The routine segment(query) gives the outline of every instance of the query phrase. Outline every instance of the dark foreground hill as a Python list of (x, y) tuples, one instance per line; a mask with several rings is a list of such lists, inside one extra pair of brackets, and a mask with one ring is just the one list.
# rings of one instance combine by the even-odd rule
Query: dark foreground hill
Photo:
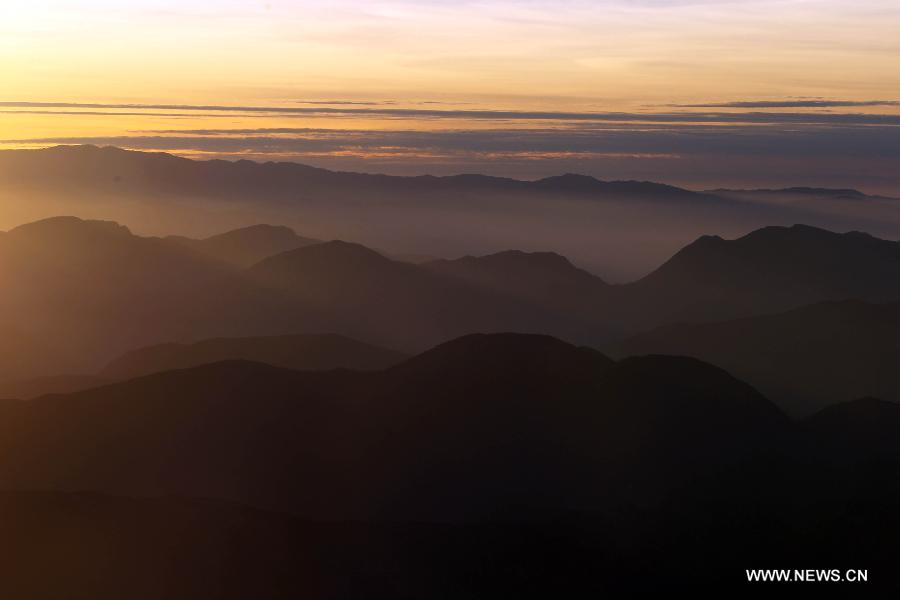
[(368, 371), (384, 369), (400, 362), (407, 357), (402, 353), (374, 346), (332, 334), (244, 338), (223, 338), (199, 341), (191, 344), (166, 344), (138, 349), (127, 353), (111, 362), (101, 371), (100, 376), (112, 380), (124, 380), (159, 372), (189, 368), (222, 361), (252, 361), (289, 369), (309, 371), (323, 371), (335, 369), (344, 369)]
[(783, 313), (715, 323), (672, 325), (633, 337), (622, 344), (617, 351), (624, 355), (657, 353), (695, 357), (721, 367), (753, 385), (780, 406), (794, 414), (808, 414), (825, 406), (867, 396), (900, 401), (900, 374), (895, 367), (900, 361), (900, 304), (873, 304), (857, 301), (846, 301), (817, 304)]
[(751, 457), (784, 435), (789, 423), (765, 398), (725, 373), (694, 360), (657, 357), (631, 359), (616, 364), (596, 352), (540, 336), (498, 335), (460, 338), (383, 372), (295, 372), (255, 363), (227, 362), (159, 374), (67, 396), (52, 396), (15, 406), (0, 423), (0, 487), (11, 489), (89, 490), (140, 495), (171, 494), (229, 499), (263, 508), (320, 518), (476, 518), (504, 511), (514, 514), (553, 509), (599, 507), (636, 498), (657, 502), (685, 481), (709, 476), (728, 464)]
[[(82, 393), (0, 405), (0, 545), (0, 592), (12, 597), (133, 598), (349, 598), (594, 597), (642, 594), (691, 587), (731, 596), (772, 593), (764, 584), (746, 584), (746, 568), (868, 569), (868, 588), (834, 584), (838, 592), (896, 589), (891, 550), (900, 530), (895, 507), (900, 498), (897, 405), (865, 399), (793, 424), (756, 391), (722, 371), (692, 359), (653, 356), (614, 362), (596, 352), (540, 336), (496, 335), (461, 338), (379, 373), (302, 373), (251, 363), (229, 362), (154, 375)], [(140, 495), (144, 499), (101, 496), (95, 492)]]
[(238, 338), (218, 338), (183, 344), (172, 343), (150, 346), (130, 351), (116, 358), (96, 374), (51, 376), (0, 383), (0, 398), (31, 399), (50, 394), (63, 394), (76, 392), (159, 372), (189, 368), (222, 361), (253, 361), (283, 368), (306, 371), (322, 371), (340, 369), (368, 371), (385, 369), (407, 358), (405, 354), (332, 334), (303, 335)]
[(81, 494), (0, 492), (0, 593), (9, 598), (95, 600), (216, 600), (245, 598), (335, 600), (362, 598), (453, 599), (512, 596), (527, 599), (629, 597), (693, 591), (703, 596), (754, 597), (778, 595), (787, 584), (747, 584), (746, 568), (781, 568), (801, 561), (838, 569), (866, 569), (868, 583), (792, 584), (788, 588), (793, 596), (798, 586), (813, 587), (817, 596), (890, 597), (899, 590), (893, 575), (893, 548), (900, 525), (889, 500), (847, 507), (827, 503), (796, 509), (742, 503), (669, 507), (665, 512), (634, 509), (613, 514), (575, 513), (548, 515), (541, 520), (456, 524), (397, 523), (315, 523), (212, 500), (140, 499)]

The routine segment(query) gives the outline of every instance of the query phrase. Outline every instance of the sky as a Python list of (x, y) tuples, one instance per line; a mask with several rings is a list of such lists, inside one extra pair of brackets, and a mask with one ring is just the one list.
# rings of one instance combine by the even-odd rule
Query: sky
[(173, 152), (188, 157), (295, 161), (333, 168), (406, 174), (480, 172), (530, 179), (572, 170), (610, 179), (650, 179), (694, 187), (773, 187), (799, 185), (850, 187), (900, 196), (900, 2), (893, 0), (409, 0), (405, 1), (317, 0), (2, 0), (0, 10), (0, 148), (30, 148), (66, 143), (88, 143)]

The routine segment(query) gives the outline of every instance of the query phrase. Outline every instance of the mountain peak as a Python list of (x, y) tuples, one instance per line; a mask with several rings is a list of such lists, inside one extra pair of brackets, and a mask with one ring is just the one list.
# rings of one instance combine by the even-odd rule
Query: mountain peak
[(310, 245), (287, 251), (265, 259), (253, 266), (251, 270), (258, 272), (276, 273), (281, 272), (294, 272), (297, 268), (306, 269), (332, 269), (336, 271), (343, 271), (364, 272), (370, 269), (379, 268), (396, 263), (364, 245), (337, 240)]
[(499, 267), (527, 267), (566, 271), (573, 271), (582, 272), (565, 257), (554, 252), (527, 252), (519, 250), (506, 250), (492, 254), (477, 257), (468, 256), (449, 262), (472, 263), (479, 263), (485, 265), (495, 265)]
[(289, 227), (264, 224), (257, 224), (236, 229), (209, 237), (204, 241), (230, 239), (228, 238), (257, 239), (263, 238), (268, 239), (286, 239), (298, 237), (295, 231)]
[(565, 173), (565, 174), (543, 178), (535, 183), (551, 186), (556, 186), (573, 188), (578, 187), (589, 187), (604, 183), (604, 182), (592, 176), (574, 173)]
[(837, 189), (827, 188), (805, 187), (792, 187), (773, 191), (778, 192), (797, 194), (810, 195), (830, 196), (856, 198), (864, 198), (868, 196), (861, 191), (854, 189)]
[(59, 216), (41, 220), (19, 226), (9, 231), (10, 234), (17, 235), (61, 236), (82, 235), (131, 236), (131, 232), (127, 227), (113, 221), (91, 220), (85, 220), (72, 216)]
[(574, 376), (578, 378), (597, 376), (614, 364), (612, 360), (593, 349), (571, 345), (551, 336), (531, 334), (507, 333), (490, 334), (472, 334), (455, 339), (437, 346), (399, 365), (393, 369), (432, 376), (450, 370), (479, 378), (483, 376), (488, 379), (503, 378), (527, 378), (529, 374), (540, 372), (552, 373), (559, 377)]

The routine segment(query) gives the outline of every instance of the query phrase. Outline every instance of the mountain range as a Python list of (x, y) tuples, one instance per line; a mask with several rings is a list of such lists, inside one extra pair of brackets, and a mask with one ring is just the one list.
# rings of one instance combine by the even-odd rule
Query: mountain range
[(380, 370), (400, 362), (407, 357), (403, 353), (370, 345), (334, 334), (304, 335), (209, 339), (187, 344), (169, 343), (150, 346), (130, 351), (114, 359), (96, 374), (46, 376), (0, 383), (0, 398), (27, 400), (50, 394), (72, 393), (159, 372), (189, 368), (222, 361), (253, 361), (300, 371), (324, 371), (340, 369), (361, 370)]
[[(855, 232), (840, 234), (806, 226), (768, 227), (732, 241), (708, 235), (687, 246), (646, 277), (631, 284), (610, 284), (556, 254), (514, 251), (413, 264), (392, 259), (354, 242), (315, 242), (278, 227), (255, 227), (204, 240), (139, 237), (121, 225), (66, 217), (36, 222), (0, 234), (0, 265), (6, 286), (0, 301), (0, 382), (27, 383), (42, 378), (32, 389), (69, 391), (61, 374), (97, 374), (109, 361), (136, 348), (209, 339), (333, 333), (409, 354), (463, 334), (511, 331), (550, 334), (574, 343), (628, 353), (659, 352), (698, 356), (726, 368), (758, 385), (790, 411), (807, 401), (812, 409), (827, 402), (874, 394), (894, 398), (891, 386), (817, 386), (807, 377), (807, 400), (769, 384), (780, 379), (772, 367), (750, 369), (717, 346), (714, 352), (688, 346), (704, 338), (688, 329), (674, 329), (670, 341), (660, 345), (621, 342), (641, 332), (680, 323), (725, 321), (789, 311), (817, 303), (850, 300), (879, 303), (900, 300), (900, 244)], [(750, 333), (733, 339), (732, 351), (739, 354), (761, 346)], [(821, 327), (807, 326), (804, 340), (820, 339), (829, 329), (825, 319)], [(847, 378), (868, 378), (859, 360)], [(802, 312), (785, 316), (802, 327)], [(218, 358), (260, 359), (253, 353)], [(246, 267), (247, 263), (270, 251), (277, 252)], [(299, 364), (263, 359), (292, 368)], [(352, 362), (333, 366), (360, 366)]]
[[(375, 590), (394, 597), (466, 597), (504, 588), (531, 599), (558, 592), (580, 599), (613, 592), (743, 584), (749, 563), (805, 558), (842, 568), (869, 568), (877, 590), (890, 589), (890, 548), (900, 527), (890, 510), (900, 495), (896, 477), (900, 452), (895, 433), (900, 405), (868, 398), (841, 404), (794, 422), (754, 389), (717, 368), (691, 358), (651, 356), (614, 361), (598, 352), (541, 335), (467, 335), (383, 370), (370, 372), (298, 372), (250, 362), (229, 361), (151, 375), (74, 394), (0, 404), (0, 499), (3, 539), (0, 591), (56, 594), (74, 584), (87, 597), (188, 597), (221, 589), (221, 597), (245, 597), (249, 590), (275, 597), (351, 598)], [(35, 582), (34, 575), (75, 548), (69, 566)]]
[(649, 353), (660, 353), (695, 357), (719, 366), (751, 384), (792, 414), (807, 414), (847, 399), (868, 396), (900, 402), (900, 378), (894, 366), (900, 358), (900, 303), (878, 304), (849, 300), (816, 304), (781, 313), (713, 323), (669, 325), (635, 336), (621, 343), (616, 353), (624, 356)]
[[(573, 173), (530, 182), (478, 175), (402, 177), (328, 171), (294, 163), (195, 161), (168, 155), (89, 146), (66, 146), (40, 150), (0, 152), (0, 229), (61, 214), (72, 214), (139, 225), (141, 235), (204, 237), (258, 223), (285, 224), (308, 238), (350, 240), (394, 254), (446, 257), (491, 254), (509, 249), (556, 252), (615, 283), (637, 280), (698, 236), (714, 232), (730, 239), (766, 226), (800, 223), (837, 231), (861, 230), (886, 239), (900, 239), (900, 213), (897, 200), (866, 195), (858, 191), (803, 188), (755, 191), (693, 191), (653, 182), (605, 181)], [(242, 264), (247, 267), (260, 252), (243, 255)], [(283, 250), (298, 242), (285, 234)]]
[(750, 456), (788, 431), (789, 421), (765, 398), (725, 373), (691, 359), (656, 357), (629, 359), (617, 364), (594, 350), (574, 347), (549, 337), (506, 334), (460, 338), (386, 370), (373, 372), (298, 372), (250, 362), (224, 362), (158, 374), (65, 396), (50, 396), (6, 407), (0, 426), (0, 486), (4, 489), (83, 490), (139, 496), (172, 495), (217, 498), (317, 519), (479, 519), (495, 512), (597, 507), (639, 496), (643, 500), (665, 496), (680, 481), (711, 475), (723, 464)]

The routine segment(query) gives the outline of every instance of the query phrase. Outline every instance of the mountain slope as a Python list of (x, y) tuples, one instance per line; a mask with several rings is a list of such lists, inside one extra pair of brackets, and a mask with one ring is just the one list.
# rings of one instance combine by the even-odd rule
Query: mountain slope
[(656, 324), (680, 321), (725, 319), (781, 311), (817, 302), (852, 299), (880, 302), (900, 299), (900, 242), (883, 240), (858, 232), (841, 234), (802, 225), (790, 227), (767, 227), (735, 240), (725, 240), (716, 236), (705, 236), (684, 248), (658, 269), (643, 279), (624, 288), (635, 310), (654, 314)]
[(564, 257), (554, 253), (529, 253), (512, 250), (480, 257), (468, 256), (454, 260), (441, 260), (428, 263), (424, 266), (433, 271), (478, 287), (516, 298), (523, 298), (540, 306), (577, 315), (586, 322), (596, 321), (610, 298), (610, 286), (601, 279), (575, 266)]
[(79, 489), (141, 495), (173, 494), (229, 499), (260, 507), (322, 518), (475, 518), (506, 510), (513, 514), (555, 508), (600, 506), (640, 498), (645, 502), (665, 496), (685, 481), (713, 473), (729, 462), (750, 456), (786, 432), (787, 420), (751, 388), (708, 366), (676, 359), (637, 359), (616, 366), (600, 354), (544, 337), (506, 335), (464, 337), (381, 373), (301, 373), (253, 363), (228, 362), (155, 375), (84, 392), (13, 405), (0, 421), (0, 483), (6, 489)]
[(615, 353), (622, 355), (637, 355), (651, 353), (691, 356), (718, 365), (753, 385), (791, 414), (808, 414), (828, 405), (866, 396), (900, 401), (900, 378), (894, 366), (900, 358), (900, 303), (879, 305), (855, 301), (844, 301), (818, 304), (778, 314), (722, 322), (666, 326), (631, 338), (620, 345)]
[(526, 294), (515, 294), (444, 273), (428, 264), (419, 266), (395, 261), (361, 245), (338, 241), (333, 241), (292, 251), (264, 260), (247, 271), (248, 276), (255, 284), (292, 299), (294, 310), (316, 315), (320, 330), (336, 331), (391, 347), (420, 348), (467, 333), (512, 331), (547, 333), (586, 343), (606, 338), (611, 334), (599, 318), (588, 321), (555, 306), (544, 305)]
[(13, 331), (13, 336), (24, 340), (16, 365), (0, 364), (0, 380), (58, 373), (88, 371), (96, 357), (157, 339), (165, 340), (181, 337), (189, 329), (201, 329), (202, 319), (197, 318), (197, 305), (210, 301), (207, 295), (229, 277), (228, 268), (185, 252), (161, 240), (134, 236), (127, 228), (111, 222), (85, 221), (72, 217), (60, 217), (29, 224), (13, 229), (0, 238), (0, 271), (3, 275), (4, 292), (0, 297), (0, 330)]
[(900, 403), (881, 400), (873, 398), (862, 398), (828, 407), (804, 420), (804, 425), (818, 450), (826, 452), (834, 463), (862, 463), (887, 460), (900, 461), (900, 441), (897, 434), (900, 429)]
[(266, 258), (291, 250), (318, 243), (319, 241), (297, 235), (292, 229), (282, 226), (256, 225), (235, 230), (200, 240), (195, 240), (188, 238), (166, 238), (172, 242), (183, 245), (205, 256), (219, 260), (238, 267), (246, 268)]
[(103, 377), (119, 380), (130, 379), (157, 372), (189, 368), (216, 362), (241, 360), (258, 362), (289, 369), (317, 371), (334, 369), (369, 370), (381, 370), (399, 362), (406, 357), (401, 353), (369, 345), (337, 335), (330, 334), (243, 338), (224, 338), (205, 340), (191, 344), (166, 344), (138, 349), (125, 354), (108, 364), (99, 374)]
[(249, 161), (194, 161), (169, 155), (84, 146), (0, 152), (0, 196), (29, 198), (27, 203), (13, 202), (5, 209), (0, 203), (0, 228), (61, 213), (111, 219), (143, 227), (141, 233), (156, 235), (178, 234), (196, 238), (262, 221), (287, 225), (316, 239), (346, 239), (405, 255), (454, 256), (490, 254), (506, 248), (557, 252), (610, 281), (631, 281), (640, 278), (695, 237), (711, 232), (731, 238), (768, 225), (803, 223), (834, 230), (862, 230), (891, 239), (900, 239), (900, 218), (896, 203), (881, 199), (825, 200), (806, 194), (795, 194), (784, 200), (760, 194), (749, 197), (693, 191), (651, 182), (605, 181), (573, 173), (532, 182), (477, 175), (402, 177), (328, 171), (294, 163), (257, 163)]

